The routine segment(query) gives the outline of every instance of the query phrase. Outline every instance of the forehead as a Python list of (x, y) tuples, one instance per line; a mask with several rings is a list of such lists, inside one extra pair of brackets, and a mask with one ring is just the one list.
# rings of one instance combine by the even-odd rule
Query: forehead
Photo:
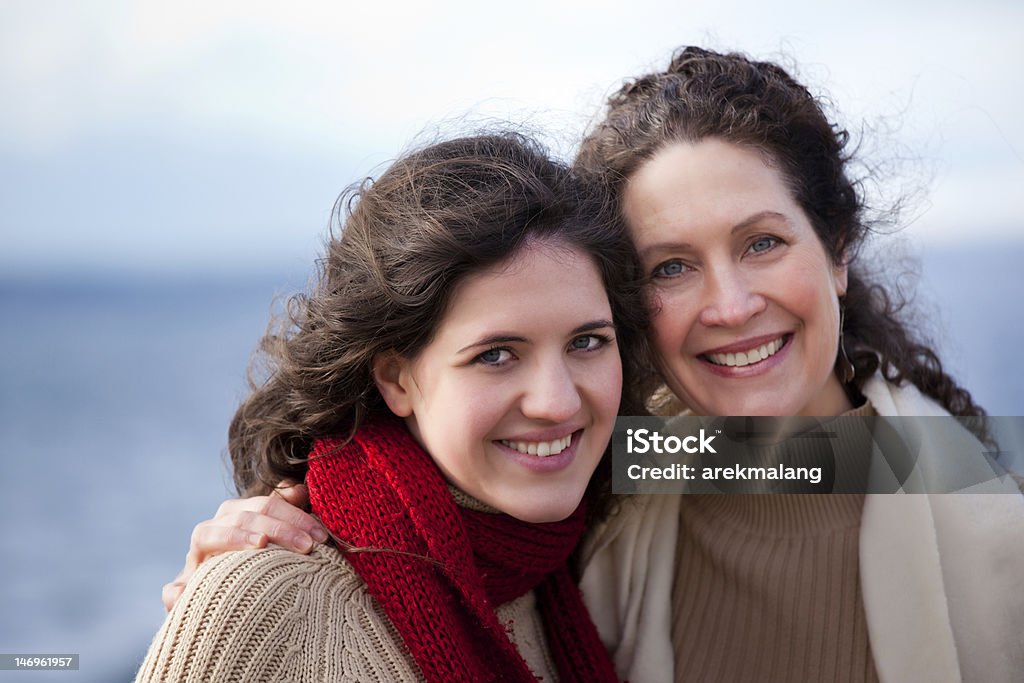
[(526, 245), (506, 260), (466, 277), (457, 287), (436, 337), (464, 334), (467, 330), (492, 328), (498, 326), (573, 328), (583, 319), (590, 320), (596, 317), (610, 317), (610, 308), (604, 284), (593, 258), (579, 248), (562, 243), (535, 242)]
[(713, 138), (707, 138), (696, 143), (676, 142), (662, 148), (630, 177), (623, 192), (623, 210), (634, 239), (641, 241), (662, 237), (666, 231), (676, 233), (710, 226), (730, 228), (759, 212), (775, 212), (794, 219), (802, 211), (793, 199), (782, 175), (759, 150)]

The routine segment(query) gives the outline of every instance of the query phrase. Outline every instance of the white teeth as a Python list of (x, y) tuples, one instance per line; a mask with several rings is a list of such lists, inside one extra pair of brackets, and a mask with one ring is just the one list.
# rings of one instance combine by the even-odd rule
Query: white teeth
[(501, 439), (500, 443), (519, 452), (540, 457), (546, 457), (560, 453), (570, 445), (572, 436), (568, 434), (566, 437), (546, 442), (515, 442)]
[(759, 362), (775, 354), (783, 346), (783, 337), (744, 352), (720, 354), (722, 353), (708, 354), (705, 356), (712, 362), (719, 365), (742, 367)]

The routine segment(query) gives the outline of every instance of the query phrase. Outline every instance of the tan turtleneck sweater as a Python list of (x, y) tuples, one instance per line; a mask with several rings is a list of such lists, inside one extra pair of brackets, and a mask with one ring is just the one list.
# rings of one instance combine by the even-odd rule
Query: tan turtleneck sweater
[[(685, 495), (681, 498), (680, 527), (672, 602), (672, 635), (677, 681), (876, 681), (859, 579), (859, 537), (864, 494)], [(851, 450), (836, 455), (839, 476), (858, 477), (864, 473), (856, 468), (870, 449), (870, 434), (866, 431), (835, 440)], [(789, 464), (799, 463), (801, 442), (794, 439), (784, 452)], [(876, 414), (869, 404), (845, 415), (868, 416)]]
[[(136, 678), (137, 683), (159, 681), (217, 683), (232, 681), (283, 683), (287, 682), (396, 683), (422, 680), (422, 676), (394, 626), (341, 552), (332, 546), (318, 546), (309, 556), (275, 547), (222, 554), (202, 564), (155, 637)], [(496, 613), (531, 670), (543, 681), (558, 681), (533, 591), (498, 607)], [(490, 507), (453, 488), (455, 499), (460, 506), (494, 512)]]

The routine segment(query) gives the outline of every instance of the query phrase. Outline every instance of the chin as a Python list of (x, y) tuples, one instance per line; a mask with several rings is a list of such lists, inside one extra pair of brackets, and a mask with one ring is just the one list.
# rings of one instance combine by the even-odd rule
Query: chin
[(518, 506), (513, 510), (508, 510), (507, 513), (520, 520), (529, 523), (546, 523), (562, 521), (572, 515), (579, 505), (582, 498), (582, 493), (574, 497), (553, 495), (538, 501), (523, 501), (524, 504)]
[(563, 521), (571, 515), (575, 508), (571, 510), (553, 511), (554, 512), (541, 511), (534, 514), (514, 515), (518, 520), (533, 524), (550, 523)]
[(727, 417), (732, 416), (785, 416), (797, 414), (799, 401), (790, 396), (767, 395), (762, 394), (755, 396), (735, 396), (735, 400), (731, 400), (715, 405), (710, 415)]

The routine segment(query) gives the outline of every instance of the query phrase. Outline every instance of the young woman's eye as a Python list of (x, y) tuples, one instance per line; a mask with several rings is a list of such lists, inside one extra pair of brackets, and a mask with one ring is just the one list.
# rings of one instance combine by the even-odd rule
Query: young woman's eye
[(590, 334), (588, 335), (582, 335), (573, 339), (570, 343), (570, 350), (577, 351), (591, 351), (599, 349), (609, 343), (610, 338), (602, 335)]
[(750, 246), (750, 251), (754, 253), (762, 253), (768, 251), (777, 245), (780, 241), (776, 238), (767, 236), (763, 236), (756, 239)]
[(678, 260), (672, 260), (661, 264), (656, 267), (653, 273), (654, 277), (659, 278), (668, 278), (678, 276), (685, 272), (686, 268), (685, 264)]
[(505, 348), (496, 347), (487, 350), (478, 355), (475, 360), (486, 365), (502, 365), (513, 357), (510, 350)]

